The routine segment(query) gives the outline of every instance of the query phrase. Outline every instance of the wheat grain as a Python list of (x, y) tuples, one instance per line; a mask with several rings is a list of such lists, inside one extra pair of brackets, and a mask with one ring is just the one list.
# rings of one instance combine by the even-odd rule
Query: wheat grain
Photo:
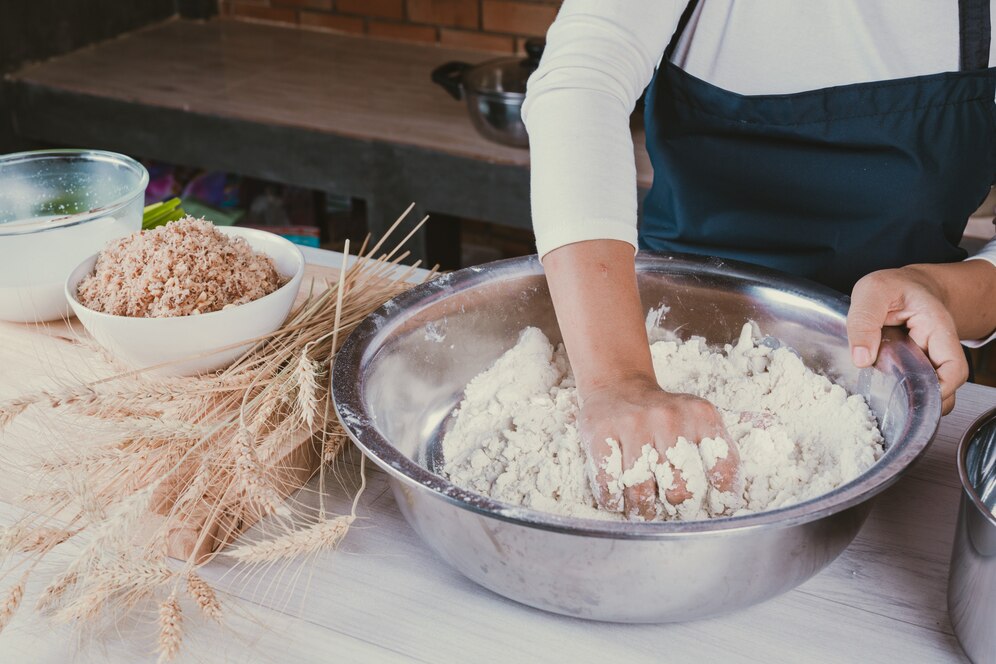
[(42, 592), (36, 604), (36, 610), (40, 612), (44, 612), (50, 609), (54, 603), (60, 599), (68, 589), (76, 585), (78, 578), (78, 574), (74, 571), (68, 571), (55, 578)]
[(59, 408), (67, 406), (87, 406), (94, 403), (98, 396), (97, 392), (89, 385), (81, 385), (64, 388), (59, 390), (42, 390), (39, 398), (47, 400), (49, 405), (53, 408)]
[(159, 646), (158, 650), (160, 654), (158, 659), (159, 663), (172, 661), (178, 652), (182, 641), (182, 614), (180, 606), (175, 594), (170, 595), (168, 599), (161, 604), (159, 611)]
[(355, 517), (343, 516), (330, 520), (321, 521), (306, 529), (293, 532), (276, 538), (238, 547), (228, 552), (228, 555), (243, 563), (252, 563), (269, 562), (327, 550), (335, 548), (346, 534)]
[(348, 436), (344, 433), (340, 431), (334, 431), (326, 434), (322, 442), (322, 463), (327, 464), (331, 464), (336, 459), (348, 440)]
[(87, 588), (85, 593), (67, 602), (50, 616), (55, 623), (77, 623), (94, 619), (105, 606), (106, 599), (111, 590), (107, 587), (91, 583)]
[(4, 600), (0, 605), (0, 633), (8, 625), (16, 613), (20, 605), (23, 598), (25, 585), (30, 572), (25, 572), (18, 583), (13, 586), (8, 592)]
[[(80, 583), (79, 572), (70, 572), (66, 580), (74, 579), (74, 583), (79, 586), (78, 592), (74, 598), (64, 604), (52, 617), (55, 621), (64, 623), (92, 619), (114, 599), (122, 600), (132, 606), (139, 598), (151, 595), (158, 588), (168, 583), (175, 577), (175, 573), (163, 564), (139, 560), (127, 560), (119, 556), (107, 564), (94, 564), (87, 570), (84, 583)], [(50, 592), (47, 588), (39, 600), (38, 610), (46, 611), (72, 584), (64, 583)]]
[(4, 556), (16, 550), (19, 544), (30, 532), (28, 528), (21, 524), (15, 524), (11, 526), (0, 528), (0, 556)]
[(263, 401), (253, 417), (253, 429), (258, 432), (269, 426), (272, 418), (277, 415), (279, 410), (284, 405), (284, 399), (278, 390), (272, 390)]
[(294, 380), (297, 387), (297, 405), (302, 422), (311, 430), (313, 430), (319, 402), (318, 394), (319, 390), (318, 377), (320, 372), (315, 363), (308, 359), (307, 348), (301, 353), (294, 372)]
[(240, 429), (236, 437), (236, 443), (235, 473), (240, 482), (242, 495), (249, 501), (250, 505), (254, 504), (260, 506), (264, 513), (276, 513), (281, 514), (285, 512), (280, 496), (273, 487), (266, 483), (265, 478), (266, 474), (259, 461), (258, 456), (254, 447), (251, 434), (247, 429)]
[(0, 431), (7, 427), (16, 417), (27, 409), (31, 402), (23, 400), (12, 400), (0, 405)]
[(175, 577), (175, 572), (163, 563), (155, 563), (143, 560), (132, 560), (125, 562), (119, 559), (108, 565), (96, 565), (92, 573), (92, 578), (100, 584), (106, 584), (109, 593), (121, 590), (147, 590), (166, 583)]
[(189, 593), (205, 615), (212, 619), (217, 620), (221, 620), (221, 606), (216, 594), (213, 589), (205, 580), (192, 571), (187, 577), (187, 588)]
[(53, 528), (43, 527), (38, 529), (27, 530), (24, 534), (17, 542), (13, 544), (13, 550), (21, 553), (46, 552), (58, 545), (64, 542), (74, 535), (75, 531)]

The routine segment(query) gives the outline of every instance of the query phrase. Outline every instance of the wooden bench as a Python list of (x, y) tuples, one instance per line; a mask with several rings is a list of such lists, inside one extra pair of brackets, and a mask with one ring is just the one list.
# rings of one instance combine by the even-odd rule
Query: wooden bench
[[(103, 148), (186, 165), (226, 171), (366, 199), (370, 231), (381, 232), (413, 200), (421, 212), (443, 214), (530, 229), (528, 150), (506, 147), (481, 138), (471, 126), (466, 108), (429, 80), (432, 69), (450, 59), (479, 63), (495, 55), (223, 20), (204, 22), (173, 20), (39, 64), (29, 66), (11, 75), (17, 131), (27, 138), (50, 144)], [(649, 187), (652, 176), (641, 130), (636, 129), (635, 142), (641, 189)]]

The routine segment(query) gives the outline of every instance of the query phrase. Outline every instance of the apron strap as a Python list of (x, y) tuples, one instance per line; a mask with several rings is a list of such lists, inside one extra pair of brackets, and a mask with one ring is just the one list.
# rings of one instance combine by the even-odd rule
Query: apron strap
[(960, 71), (984, 70), (989, 68), (991, 36), (991, 19), (990, 0), (959, 0)]
[(674, 33), (664, 52), (664, 61), (670, 60), (678, 42), (698, 4), (698, 0), (690, 0), (687, 4), (681, 15)]

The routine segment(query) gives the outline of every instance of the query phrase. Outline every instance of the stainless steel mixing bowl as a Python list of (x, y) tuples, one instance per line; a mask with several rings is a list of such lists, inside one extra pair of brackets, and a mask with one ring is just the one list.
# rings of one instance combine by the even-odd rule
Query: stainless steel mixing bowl
[(958, 471), (963, 488), (949, 574), (948, 597), (949, 613), (954, 630), (964, 650), (974, 662), (981, 664), (992, 662), (996, 652), (996, 579), (996, 439), (996, 407), (981, 416), (969, 427), (959, 445), (957, 460)]
[(887, 330), (876, 367), (859, 371), (850, 363), (845, 328), (848, 299), (818, 285), (755, 267), (694, 256), (638, 256), (639, 285), (645, 308), (668, 305), (667, 326), (718, 344), (734, 340), (745, 321), (755, 320), (763, 331), (799, 352), (808, 365), (867, 398), (888, 441), (885, 456), (861, 477), (823, 497), (769, 512), (707, 521), (645, 523), (572, 519), (515, 507), (463, 490), (432, 471), (438, 461), (440, 431), (462, 396), (466, 383), (512, 346), (523, 326), (539, 326), (554, 342), (561, 339), (540, 264), (533, 256), (458, 271), (417, 287), (385, 304), (358, 327), (339, 352), (334, 368), (333, 393), (338, 414), (353, 441), (388, 474), (398, 504), (409, 523), (441, 557), (472, 580), (500, 594), (535, 607), (577, 617), (620, 622), (672, 622), (711, 616), (754, 604), (796, 587), (835, 559), (854, 538), (870, 510), (872, 498), (894, 482), (922, 454), (935, 432), (941, 411), (937, 379), (926, 357), (899, 330)]

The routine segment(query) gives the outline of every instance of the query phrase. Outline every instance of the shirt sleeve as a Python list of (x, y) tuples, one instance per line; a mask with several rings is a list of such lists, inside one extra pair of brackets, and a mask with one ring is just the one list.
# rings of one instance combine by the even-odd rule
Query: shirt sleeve
[(522, 114), (530, 139), (532, 217), (539, 257), (563, 245), (586, 240), (605, 239), (621, 240), (637, 246), (637, 197), (636, 170), (629, 119), (637, 99), (648, 84), (688, 0), (629, 0), (620, 3), (601, 0), (566, 0), (549, 31), (542, 62), (529, 81)]
[[(996, 269), (996, 237), (994, 237), (976, 254), (965, 260), (984, 260), (990, 262)], [(995, 332), (986, 339), (970, 341), (962, 341), (962, 344), (970, 348), (977, 348), (985, 345), (996, 338), (996, 330)], [(996, 303), (990, 301), (989, 306), (996, 306)]]

